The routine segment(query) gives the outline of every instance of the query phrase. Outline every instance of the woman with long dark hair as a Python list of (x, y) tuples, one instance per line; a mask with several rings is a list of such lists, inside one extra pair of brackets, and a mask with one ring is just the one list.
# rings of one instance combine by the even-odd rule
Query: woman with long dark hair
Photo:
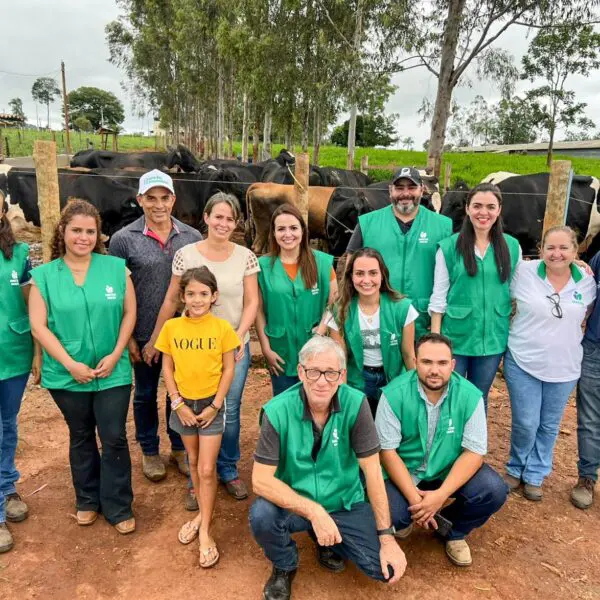
[(261, 270), (259, 274), (260, 301), (256, 321), (256, 328), (263, 354), (266, 358), (271, 376), (273, 395), (278, 395), (299, 381), (297, 369), (299, 351), (312, 335), (313, 329), (319, 325), (328, 304), (334, 300), (337, 293), (337, 284), (333, 267), (333, 256), (310, 249), (307, 227), (298, 209), (290, 204), (283, 204), (272, 214), (269, 237), (270, 252), (259, 259)]
[(373, 415), (375, 415), (382, 387), (403, 371), (413, 369), (415, 365), (414, 351), (415, 331), (415, 322), (419, 314), (408, 299), (391, 287), (389, 280), (389, 272), (380, 253), (373, 248), (363, 248), (351, 255), (346, 265), (339, 298), (334, 308), (335, 318), (327, 320), (331, 337), (346, 348), (348, 357), (347, 380), (349, 385), (366, 393)]
[(16, 242), (7, 214), (9, 206), (0, 190), (0, 398), (0, 553), (9, 551), (13, 546), (13, 538), (5, 523), (24, 521), (28, 515), (28, 508), (17, 492), (16, 485), (20, 475), (15, 466), (15, 454), (18, 440), (17, 417), (30, 371), (34, 376), (34, 380), (38, 383), (41, 358), (39, 351), (34, 353), (26, 304), (29, 297), (31, 274), (28, 244)]
[(432, 318), (431, 331), (445, 335), (451, 339), (454, 347), (455, 371), (464, 376), (481, 390), (487, 411), (487, 396), (507, 344), (511, 310), (510, 281), (521, 256), (520, 246), (516, 239), (504, 233), (501, 217), (502, 196), (498, 186), (483, 182), (471, 189), (467, 196), (465, 217), (460, 232), (440, 242), (436, 257), (434, 288), (428, 308)]

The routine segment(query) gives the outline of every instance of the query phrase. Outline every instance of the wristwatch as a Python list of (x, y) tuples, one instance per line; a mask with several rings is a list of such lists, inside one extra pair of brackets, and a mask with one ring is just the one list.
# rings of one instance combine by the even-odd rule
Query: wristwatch
[(388, 535), (392, 535), (392, 536), (396, 533), (396, 529), (393, 525), (385, 529), (377, 530), (377, 535), (379, 536)]

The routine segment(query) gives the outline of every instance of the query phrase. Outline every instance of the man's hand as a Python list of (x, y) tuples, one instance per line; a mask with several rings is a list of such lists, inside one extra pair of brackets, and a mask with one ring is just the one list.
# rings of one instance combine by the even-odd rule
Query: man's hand
[(420, 526), (428, 530), (430, 526), (434, 529), (438, 529), (434, 519), (435, 513), (439, 511), (447, 498), (439, 490), (429, 491), (424, 491), (418, 490), (422, 498), (419, 503), (409, 506), (409, 510), (412, 515), (412, 519)]
[(132, 336), (128, 342), (128, 346), (130, 362), (133, 364), (142, 362), (142, 358), (138, 343)]
[(323, 507), (319, 506), (315, 511), (315, 513), (310, 519), (311, 523), (319, 545), (322, 546), (330, 546), (341, 543), (342, 539), (336, 524), (329, 514)]
[(283, 365), (285, 365), (285, 360), (272, 350), (267, 350), (263, 352), (264, 356), (267, 361), (269, 370), (271, 374), (275, 376), (282, 375), (285, 371)]
[[(407, 561), (405, 555), (392, 536), (387, 535), (380, 537), (381, 548), (380, 546), (380, 561), (382, 572), (386, 580), (391, 584), (396, 583), (401, 578), (405, 571), (407, 565)], [(389, 566), (393, 568), (393, 576), (390, 578)]]
[(144, 347), (142, 351), (142, 356), (144, 361), (148, 366), (152, 366), (153, 363), (157, 363), (160, 357), (160, 351), (154, 347), (154, 341), (150, 340)]

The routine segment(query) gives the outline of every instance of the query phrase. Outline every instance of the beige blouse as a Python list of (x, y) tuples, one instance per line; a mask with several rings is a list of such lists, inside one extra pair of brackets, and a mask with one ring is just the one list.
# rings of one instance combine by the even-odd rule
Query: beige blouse
[[(217, 281), (219, 295), (217, 301), (212, 310), (213, 314), (228, 321), (236, 331), (239, 326), (243, 310), (244, 277), (260, 272), (260, 267), (256, 255), (246, 247), (234, 244), (234, 250), (227, 260), (219, 262), (210, 261), (197, 250), (196, 243), (191, 243), (181, 248), (175, 253), (172, 265), (172, 274), (179, 277), (188, 269), (206, 266), (214, 275)], [(246, 333), (244, 343), (250, 340), (250, 334)]]

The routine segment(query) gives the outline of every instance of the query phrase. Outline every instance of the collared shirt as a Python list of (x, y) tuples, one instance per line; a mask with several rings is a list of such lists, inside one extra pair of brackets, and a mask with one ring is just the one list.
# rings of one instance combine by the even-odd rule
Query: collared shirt
[[(402, 440), (402, 429), (400, 421), (393, 411), (384, 393), (382, 393), (378, 406), (375, 423), (382, 450), (395, 450), (399, 447)], [(461, 445), (465, 449), (483, 456), (487, 453), (487, 424), (483, 399), (481, 397), (475, 410), (465, 425)], [(423, 463), (411, 476), (415, 485), (419, 484), (422, 475), (426, 470), (431, 449), (439, 421), (442, 406), (447, 397), (448, 389), (444, 391), (438, 402), (434, 404), (429, 401), (425, 392), (420, 383), (418, 383), (419, 396), (424, 401), (427, 413), (427, 421), (428, 427), (425, 457)]]
[[(590, 342), (598, 344), (600, 343), (600, 302), (596, 301), (592, 312), (586, 322), (585, 339)], [(590, 266), (594, 273), (594, 277), (597, 288), (597, 296), (600, 285), (600, 251), (591, 259)]]
[[(576, 380), (580, 377), (583, 352), (581, 344), (582, 334), (581, 326), (585, 318), (587, 307), (594, 301), (596, 294), (596, 283), (593, 277), (575, 265), (571, 265), (571, 277), (563, 289), (557, 294), (547, 278), (545, 262), (539, 260), (520, 262), (511, 283), (511, 296), (516, 300), (517, 308), (515, 316), (511, 324), (508, 341), (508, 348), (519, 367), (535, 378), (547, 382), (564, 382)], [(562, 318), (555, 317), (557, 310), (551, 298), (559, 303)]]
[(202, 239), (201, 233), (172, 217), (172, 228), (164, 244), (147, 225), (144, 216), (120, 230), (112, 236), (109, 249), (110, 254), (125, 259), (130, 271), (136, 294), (137, 304), (137, 317), (134, 334), (136, 340), (143, 343), (150, 338), (170, 282), (172, 263), (175, 252), (184, 246)]
[[(362, 403), (358, 415), (350, 433), (352, 448), (358, 458), (364, 458), (378, 453), (380, 449), (378, 436), (373, 421), (368, 403), (365, 397)], [(263, 412), (259, 439), (254, 456), (254, 460), (259, 463), (274, 466), (278, 466), (280, 455), (280, 439), (278, 433), (270, 422), (267, 415)], [(312, 451), (312, 457), (315, 461), (321, 446), (323, 428), (319, 427), (314, 421), (309, 407), (307, 398), (303, 388), (301, 388), (300, 395), (304, 406), (303, 421), (311, 421), (313, 430), (314, 440)], [(332, 399), (330, 413), (341, 411), (337, 391)]]

